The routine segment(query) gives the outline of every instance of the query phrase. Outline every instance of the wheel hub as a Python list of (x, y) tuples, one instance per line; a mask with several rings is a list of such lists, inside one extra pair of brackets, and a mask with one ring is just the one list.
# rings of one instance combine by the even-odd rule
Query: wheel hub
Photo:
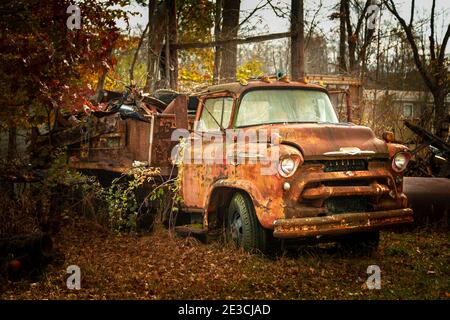
[(230, 229), (231, 237), (235, 243), (239, 246), (241, 242), (243, 234), (242, 223), (242, 219), (239, 213), (238, 212), (234, 212), (231, 218), (230, 225)]

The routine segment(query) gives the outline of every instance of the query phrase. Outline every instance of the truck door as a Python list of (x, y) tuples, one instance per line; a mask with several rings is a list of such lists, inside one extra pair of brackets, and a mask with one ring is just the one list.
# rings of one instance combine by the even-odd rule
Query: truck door
[(226, 136), (225, 129), (229, 128), (234, 99), (230, 96), (222, 96), (203, 97), (200, 101), (199, 111), (193, 133), (191, 135), (190, 145), (191, 151), (191, 160), (183, 165), (183, 200), (186, 207), (203, 209), (204, 204), (209, 188), (214, 182), (231, 174), (228, 170), (226, 163)]

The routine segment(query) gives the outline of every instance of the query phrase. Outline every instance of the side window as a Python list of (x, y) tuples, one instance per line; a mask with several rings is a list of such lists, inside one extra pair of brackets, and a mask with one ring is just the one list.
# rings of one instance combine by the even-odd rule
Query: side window
[(227, 128), (229, 123), (232, 109), (233, 101), (232, 97), (221, 97), (219, 98), (214, 98), (206, 99), (203, 106), (200, 117), (199, 123), (197, 129), (200, 131), (220, 131), (219, 123), (223, 128)]

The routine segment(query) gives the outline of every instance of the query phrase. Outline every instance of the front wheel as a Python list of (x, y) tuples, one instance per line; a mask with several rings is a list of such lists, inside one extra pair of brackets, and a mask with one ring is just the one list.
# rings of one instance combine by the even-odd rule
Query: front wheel
[(253, 251), (267, 252), (268, 237), (271, 237), (266, 230), (262, 228), (256, 216), (255, 210), (252, 201), (249, 196), (238, 191), (232, 198), (228, 210), (225, 223), (226, 227), (226, 233), (227, 239), (233, 243), (239, 248), (241, 247), (248, 251)]

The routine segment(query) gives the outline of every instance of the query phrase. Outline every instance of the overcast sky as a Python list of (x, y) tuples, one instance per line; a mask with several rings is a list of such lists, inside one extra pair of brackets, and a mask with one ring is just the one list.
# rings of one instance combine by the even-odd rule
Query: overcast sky
[[(267, 7), (259, 11), (259, 17), (255, 17), (249, 21), (249, 25), (257, 25), (257, 29), (250, 32), (252, 35), (266, 33), (284, 32), (289, 30), (289, 21), (288, 17), (284, 18), (277, 17), (271, 8)], [(321, 29), (326, 33), (332, 29), (337, 27), (338, 21), (330, 21), (327, 17), (334, 11), (333, 8), (339, 0), (304, 0), (306, 16), (306, 20), (309, 22), (319, 6), (320, 1), (323, 4), (319, 14), (316, 19)], [(450, 20), (450, 0), (436, 0), (436, 33), (439, 41), (441, 40)], [(139, 15), (130, 18), (131, 27), (134, 29), (139, 25), (146, 25), (148, 20), (147, 7), (142, 7), (134, 4), (130, 9), (139, 13)], [(416, 0), (416, 10), (415, 17), (419, 18), (429, 16), (432, 0)], [(257, 5), (265, 2), (265, 0), (241, 0), (241, 20), (245, 17), (247, 13), (254, 9)], [(409, 22), (411, 0), (395, 0), (397, 6), (402, 16)], [(386, 23), (393, 20), (392, 16), (385, 8), (382, 13), (382, 23)], [(282, 6), (289, 6), (291, 0), (273, 0), (273, 4), (278, 3)], [(125, 29), (125, 24), (121, 22), (120, 26)], [(199, 17), (201, 20), (201, 13)]]

